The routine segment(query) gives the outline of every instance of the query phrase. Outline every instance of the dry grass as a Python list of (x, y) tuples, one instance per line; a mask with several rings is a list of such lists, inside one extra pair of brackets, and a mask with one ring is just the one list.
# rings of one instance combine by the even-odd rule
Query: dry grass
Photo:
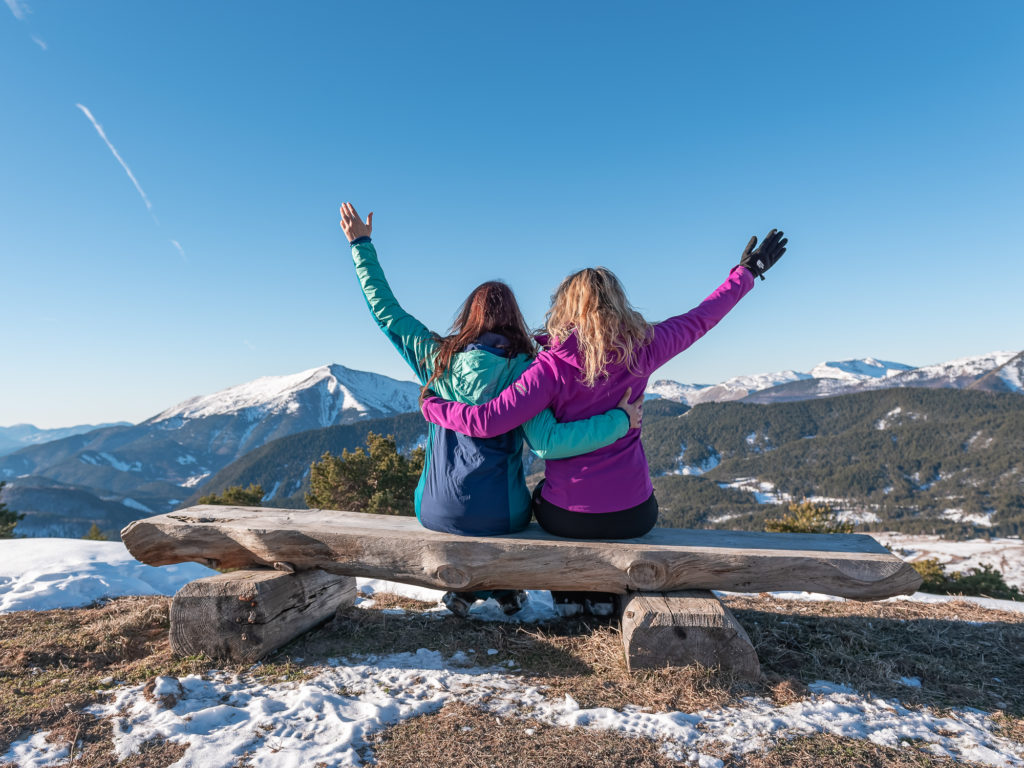
[(436, 602), (423, 601), (390, 593), (378, 592), (368, 596), (373, 602), (372, 608), (380, 610), (393, 609), (399, 609), (419, 613), (429, 611), (437, 607)]
[(625, 736), (611, 732), (550, 726), (533, 720), (510, 717), (499, 718), (460, 703), (454, 703), (436, 713), (407, 720), (378, 734), (372, 745), (380, 768), (481, 768), (529, 768), (536, 765), (551, 768), (568, 768), (579, 766), (594, 768), (669, 768), (678, 764), (667, 758), (657, 743), (649, 739)]
[[(95, 720), (81, 713), (82, 708), (98, 700), (97, 690), (110, 686), (110, 678), (132, 682), (144, 680), (159, 671), (165, 674), (186, 674), (196, 670), (193, 660), (172, 660), (167, 642), (169, 599), (154, 597), (127, 597), (92, 609), (17, 612), (0, 616), (0, 753), (21, 733), (51, 728), (61, 738), (70, 741), (76, 734), (88, 744), (93, 738)], [(77, 758), (76, 765), (88, 765)]]
[[(821, 679), (847, 684), (860, 691), (899, 699), (907, 704), (946, 707), (970, 706), (990, 710), (1003, 710), (1018, 717), (1024, 715), (1024, 665), (1020, 661), (1020, 649), (1024, 648), (1024, 614), (986, 610), (966, 601), (932, 605), (908, 602), (878, 603), (781, 601), (766, 597), (730, 597), (727, 602), (752, 639), (768, 680), (794, 679), (806, 683)], [(920, 689), (900, 684), (900, 677), (920, 679)]]
[[(456, 768), (504, 768), (561, 767), (617, 768), (621, 766), (691, 766), (690, 762), (675, 762), (667, 756), (658, 741), (601, 730), (552, 726), (529, 718), (501, 717), (456, 702), (435, 713), (407, 720), (377, 734), (371, 741), (380, 768), (407, 768), (445, 766)], [(786, 766), (813, 766), (817, 768), (942, 768), (980, 765), (935, 756), (919, 748), (894, 749), (859, 740), (820, 734), (776, 742), (770, 749), (741, 755), (732, 754), (720, 745), (702, 745), (700, 752), (723, 759), (726, 768), (782, 768)]]
[(774, 744), (770, 750), (739, 755), (721, 755), (727, 768), (785, 768), (789, 766), (813, 766), (817, 768), (938, 768), (978, 766), (982, 764), (966, 761), (955, 761), (949, 758), (935, 756), (917, 748), (903, 748), (897, 749), (881, 746), (865, 741), (839, 737), (828, 734), (819, 734), (811, 737), (799, 737)]
[[(50, 729), (55, 739), (77, 743), (74, 766), (94, 768), (111, 764), (110, 725), (82, 713), (82, 708), (102, 698), (97, 690), (121, 683), (140, 684), (157, 675), (185, 675), (217, 668), (275, 679), (298, 679), (315, 673), (325, 659), (432, 649), (448, 656), (460, 651), (490, 664), (516, 663), (510, 671), (546, 688), (549, 696), (571, 695), (583, 707), (641, 705), (658, 710), (694, 710), (738, 704), (744, 695), (768, 696), (781, 706), (805, 697), (807, 684), (819, 678), (846, 683), (863, 692), (936, 708), (965, 706), (1004, 711), (995, 718), (1003, 736), (1024, 743), (1024, 668), (1019, 659), (1024, 644), (1024, 615), (993, 612), (968, 603), (930, 605), (911, 603), (811, 603), (745, 596), (726, 599), (757, 647), (764, 674), (760, 682), (745, 682), (719, 670), (693, 667), (627, 673), (617, 623), (595, 619), (566, 620), (538, 626), (476, 622), (419, 613), (431, 605), (377, 593), (375, 607), (407, 609), (403, 615), (356, 608), (344, 609), (329, 623), (291, 643), (254, 671), (201, 658), (173, 659), (167, 643), (168, 598), (121, 598), (98, 607), (75, 610), (14, 613), (0, 616), (0, 755), (15, 738)], [(437, 714), (399, 724), (382, 735), (376, 745), (381, 765), (669, 765), (653, 741), (502, 719), (453, 703)], [(890, 750), (856, 741), (817, 736), (782, 743), (765, 753), (739, 759), (722, 755), (729, 766), (749, 765), (757, 768), (817, 763), (824, 768), (857, 766), (937, 766), (949, 763), (915, 750)], [(185, 747), (155, 743), (123, 765), (159, 768), (177, 761)], [(921, 689), (899, 685), (899, 676), (920, 678)]]
[[(157, 676), (199, 674), (216, 667), (240, 672), (246, 668), (216, 663), (204, 657), (172, 658), (167, 638), (169, 597), (122, 597), (97, 607), (65, 610), (16, 612), (0, 615), (0, 754), (5, 753), (14, 739), (48, 729), (54, 741), (81, 742), (74, 760), (76, 768), (111, 766), (109, 725), (81, 711), (102, 698), (102, 690), (118, 684), (140, 684)], [(252, 674), (271, 679), (294, 679), (308, 672), (284, 657), (263, 665)], [(149, 745), (139, 766), (171, 765), (182, 751), (181, 746)]]

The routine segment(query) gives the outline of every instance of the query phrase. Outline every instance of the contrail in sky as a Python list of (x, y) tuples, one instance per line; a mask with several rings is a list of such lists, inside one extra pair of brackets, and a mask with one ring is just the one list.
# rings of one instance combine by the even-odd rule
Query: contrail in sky
[(183, 260), (187, 262), (188, 258), (183, 248), (177, 240), (171, 238), (170, 242), (180, 254)]
[(48, 50), (48, 46), (45, 41), (34, 35), (31, 38), (33, 42), (34, 42), (44, 51)]
[[(96, 120), (88, 108), (77, 102), (76, 106), (84, 113), (128, 176), (137, 190), (152, 216), (152, 206), (147, 196), (127, 164), (107, 137), (102, 127)], [(7, 0), (8, 4), (16, 0)]]
[(28, 6), (23, 4), (18, 0), (4, 0), (16, 19), (23, 20), (28, 10)]

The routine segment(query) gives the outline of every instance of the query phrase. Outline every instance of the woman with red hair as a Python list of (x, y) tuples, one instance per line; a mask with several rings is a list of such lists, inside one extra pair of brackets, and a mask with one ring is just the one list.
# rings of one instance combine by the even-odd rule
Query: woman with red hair
[[(429, 423), (424, 467), (415, 495), (415, 511), (420, 522), (429, 529), (451, 533), (480, 536), (505, 534), (526, 528), (531, 516), (531, 498), (525, 483), (522, 458), (524, 438), (537, 456), (551, 460), (586, 453), (610, 444), (626, 435), (631, 426), (639, 426), (639, 404), (629, 405), (627, 392), (618, 402), (585, 419), (559, 425), (550, 410), (541, 409), (528, 420), (497, 435), (477, 439)], [(494, 280), (479, 285), (464, 302), (448, 336), (441, 337), (403, 310), (391, 291), (371, 241), (372, 213), (363, 222), (350, 202), (341, 206), (341, 226), (349, 240), (360, 287), (377, 324), (413, 370), (420, 384), (454, 401), (470, 404), (487, 402), (518, 378), (533, 360), (537, 350), (510, 287)]]

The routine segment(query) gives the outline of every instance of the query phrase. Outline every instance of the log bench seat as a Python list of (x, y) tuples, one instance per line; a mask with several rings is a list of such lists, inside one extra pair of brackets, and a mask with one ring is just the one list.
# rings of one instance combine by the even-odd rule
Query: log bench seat
[(232, 572), (189, 583), (173, 598), (171, 612), (171, 640), (174, 651), (250, 660), (277, 648), (354, 600), (354, 576), (376, 578), (447, 590), (536, 589), (619, 593), (626, 657), (631, 668), (695, 662), (730, 667), (745, 675), (757, 675), (757, 660), (744, 630), (710, 590), (745, 592), (792, 590), (819, 592), (863, 601), (913, 593), (921, 583), (916, 571), (869, 536), (858, 534), (795, 534), (656, 528), (644, 537), (625, 541), (570, 540), (553, 537), (533, 524), (520, 533), (491, 537), (460, 536), (426, 530), (413, 518), (314, 509), (300, 510), (205, 505), (134, 521), (122, 531), (122, 539), (134, 558), (154, 566), (191, 561)]

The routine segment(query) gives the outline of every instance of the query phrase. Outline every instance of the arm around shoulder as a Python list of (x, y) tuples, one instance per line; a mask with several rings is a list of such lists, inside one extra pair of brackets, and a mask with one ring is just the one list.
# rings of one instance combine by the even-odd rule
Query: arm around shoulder
[(426, 420), (452, 430), (474, 437), (493, 437), (511, 431), (543, 411), (551, 403), (558, 385), (557, 376), (550, 362), (545, 360), (542, 354), (510, 385), (489, 402), (479, 405), (470, 405), (430, 397), (424, 398), (421, 409)]

